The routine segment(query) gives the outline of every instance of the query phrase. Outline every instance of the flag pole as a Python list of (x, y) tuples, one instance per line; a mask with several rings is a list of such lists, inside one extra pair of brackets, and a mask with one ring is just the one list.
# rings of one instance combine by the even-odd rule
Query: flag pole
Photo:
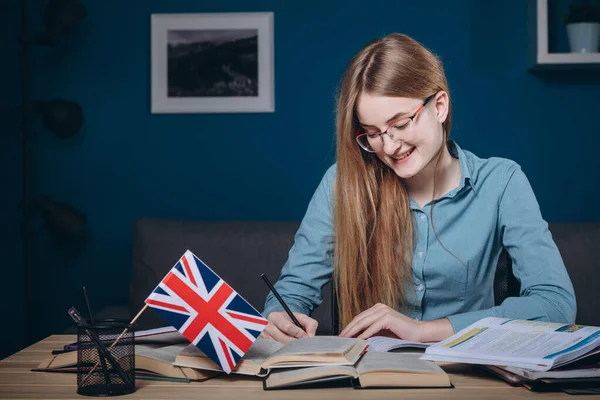
[[(144, 306), (138, 313), (131, 321), (129, 324), (129, 326), (134, 324), (137, 320), (148, 307), (147, 303)], [(118, 342), (122, 337), (128, 330), (129, 327), (126, 327), (121, 333), (115, 340), (108, 349), (112, 349)], [(100, 364), (100, 361), (97, 361), (97, 362), (94, 366), (82, 381), (81, 384), (84, 384), (92, 373), (93, 373)]]
[[(129, 324), (129, 325), (133, 325), (141, 315), (148, 307), (148, 306), (146, 303), (144, 306), (132, 320)], [(109, 348), (110, 349), (114, 347), (124, 334), (128, 331), (128, 327), (126, 327)]]

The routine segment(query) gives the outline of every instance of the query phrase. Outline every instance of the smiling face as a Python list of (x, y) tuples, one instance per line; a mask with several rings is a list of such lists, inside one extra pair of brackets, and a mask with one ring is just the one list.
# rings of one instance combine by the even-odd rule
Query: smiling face
[[(372, 143), (372, 149), (379, 159), (393, 170), (400, 178), (410, 179), (418, 175), (431, 164), (445, 139), (442, 124), (445, 120), (448, 112), (448, 95), (442, 91), (436, 94), (418, 113), (411, 122), (410, 118), (420, 109), (425, 99), (380, 96), (363, 93), (359, 96), (356, 108), (357, 117), (362, 128), (361, 133), (367, 133), (368, 140)], [(379, 137), (376, 134), (386, 131), (394, 137), (384, 134)]]

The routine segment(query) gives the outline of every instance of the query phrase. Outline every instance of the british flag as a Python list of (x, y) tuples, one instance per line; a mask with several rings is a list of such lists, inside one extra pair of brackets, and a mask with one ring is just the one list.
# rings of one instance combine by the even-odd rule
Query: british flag
[(163, 317), (218, 365), (229, 374), (267, 325), (267, 320), (213, 271), (188, 249), (144, 302)]

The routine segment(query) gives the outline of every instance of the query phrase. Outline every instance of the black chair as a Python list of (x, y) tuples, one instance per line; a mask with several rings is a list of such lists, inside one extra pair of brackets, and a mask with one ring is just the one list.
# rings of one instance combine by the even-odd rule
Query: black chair
[(494, 282), (494, 289), (495, 305), (499, 305), (508, 297), (512, 297), (519, 296), (520, 287), (520, 283), (514, 276), (512, 272), (512, 262), (506, 250), (503, 250), (500, 255), (498, 260)]
[[(281, 268), (287, 259), (299, 222), (273, 222), (251, 221), (226, 222), (222, 221), (179, 221), (148, 218), (140, 218), (135, 222), (134, 235), (134, 253), (132, 279), (130, 289), (129, 313), (134, 316), (144, 305), (145, 299), (186, 250), (190, 250), (234, 288), (260, 312), (264, 305), (264, 301), (269, 290), (260, 275), (265, 272), (273, 283), (278, 278)], [(331, 285), (323, 289), (325, 294), (323, 304), (315, 311), (314, 316), (319, 322), (319, 334), (328, 334), (333, 333), (332, 324)], [(164, 320), (150, 309), (143, 313), (138, 322), (141, 329), (165, 325)]]

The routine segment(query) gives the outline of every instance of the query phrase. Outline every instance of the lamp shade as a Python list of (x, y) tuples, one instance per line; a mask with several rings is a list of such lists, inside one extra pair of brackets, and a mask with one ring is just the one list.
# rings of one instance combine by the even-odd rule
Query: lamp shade
[(41, 211), (45, 228), (52, 234), (58, 238), (71, 240), (83, 237), (87, 218), (85, 214), (69, 204), (55, 201), (50, 196), (41, 196), (34, 201), (32, 209)]
[(61, 138), (65, 138), (73, 136), (82, 128), (84, 119), (83, 111), (80, 105), (76, 102), (59, 99), (55, 99), (47, 102), (39, 102), (35, 103), (35, 110), (40, 116), (45, 127)]

